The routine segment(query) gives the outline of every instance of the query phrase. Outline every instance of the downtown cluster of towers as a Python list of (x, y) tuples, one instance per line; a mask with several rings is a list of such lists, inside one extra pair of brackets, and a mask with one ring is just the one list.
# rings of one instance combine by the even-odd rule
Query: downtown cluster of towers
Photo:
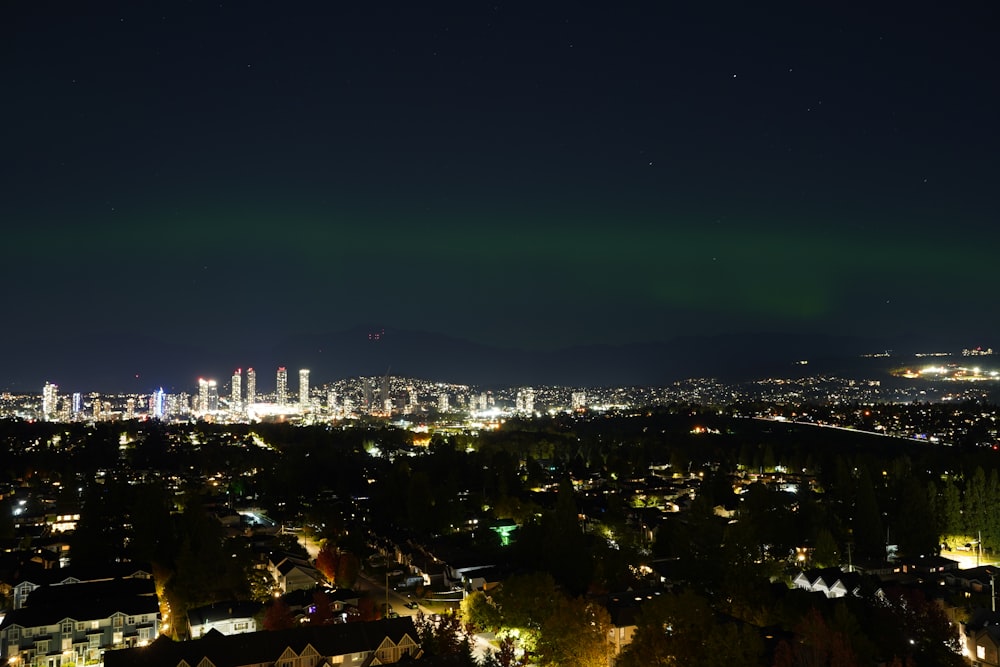
[[(41, 418), (46, 421), (78, 421), (90, 419), (97, 421), (140, 418), (171, 419), (198, 417), (239, 421), (269, 416), (300, 416), (312, 419), (349, 417), (353, 414), (383, 415), (410, 414), (422, 408), (444, 413), (452, 410), (450, 395), (458, 399), (458, 410), (473, 413), (484, 413), (499, 409), (492, 392), (471, 390), (467, 387), (429, 383), (422, 384), (425, 402), (421, 405), (418, 394), (418, 381), (408, 380), (393, 386), (388, 375), (376, 379), (362, 377), (337, 389), (331, 386), (326, 387), (325, 398), (311, 396), (310, 370), (299, 370), (298, 401), (294, 400), (289, 393), (287, 368), (278, 367), (274, 393), (258, 393), (257, 375), (253, 368), (237, 369), (232, 376), (228, 394), (220, 392), (220, 384), (214, 379), (198, 378), (197, 393), (166, 393), (162, 387), (148, 394), (122, 394), (103, 396), (96, 393), (60, 395), (56, 384), (47, 381), (43, 389), (41, 404), (31, 401), (12, 412), (29, 419)], [(517, 389), (515, 404), (505, 408), (521, 414), (533, 414), (535, 407), (535, 391), (530, 386)], [(584, 392), (573, 391), (572, 406), (577, 409), (585, 404)]]
[[(82, 393), (76, 392), (69, 396), (60, 396), (57, 385), (48, 381), (42, 389), (41, 416), (46, 421), (80, 418), (86, 410), (95, 419), (109, 416), (118, 407), (125, 418), (134, 418), (136, 409), (148, 408), (148, 415), (153, 418), (161, 419), (170, 414), (174, 415), (193, 412), (199, 414), (217, 413), (223, 411), (236, 415), (244, 414), (260, 401), (261, 396), (257, 390), (256, 373), (252, 367), (245, 372), (246, 385), (244, 394), (244, 372), (238, 368), (232, 376), (229, 399), (225, 407), (220, 400), (219, 385), (215, 379), (198, 378), (198, 394), (189, 398), (187, 393), (167, 394), (162, 387), (148, 395), (148, 407), (145, 400), (139, 400), (143, 405), (137, 406), (135, 397), (128, 398), (125, 405), (116, 406), (110, 401), (93, 395), (85, 398)], [(276, 374), (276, 389), (274, 395), (274, 403), (279, 409), (285, 407), (296, 407), (304, 413), (310, 406), (310, 372), (307, 368), (299, 371), (299, 393), (297, 406), (289, 401), (287, 368), (279, 367)]]
[[(246, 391), (244, 396), (243, 389), (243, 369), (236, 369), (231, 379), (231, 390), (229, 404), (229, 412), (240, 413), (258, 402), (256, 379), (256, 371), (249, 367), (246, 372)], [(198, 378), (199, 391), (195, 411), (204, 413), (217, 412), (220, 408), (217, 381)], [(277, 406), (289, 406), (288, 385), (288, 373), (285, 366), (277, 368), (274, 401)], [(309, 397), (310, 387), (309, 381), (310, 371), (302, 368), (298, 373), (299, 379), (299, 405), (303, 411), (309, 406), (310, 401)], [(157, 414), (155, 408), (150, 411), (154, 417), (162, 416)]]

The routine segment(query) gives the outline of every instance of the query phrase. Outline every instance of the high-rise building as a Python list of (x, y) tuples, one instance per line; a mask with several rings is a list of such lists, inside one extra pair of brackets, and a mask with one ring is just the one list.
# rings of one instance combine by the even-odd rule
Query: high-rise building
[(336, 414), (337, 408), (337, 395), (336, 391), (332, 390), (328, 390), (327, 399), (327, 410), (329, 415), (332, 416)]
[(441, 393), (438, 397), (438, 410), (441, 412), (447, 412), (449, 409), (449, 397), (447, 393)]
[(238, 413), (242, 411), (242, 373), (241, 369), (236, 369), (231, 380), (231, 404), (230, 408), (232, 412)]
[(362, 410), (368, 411), (371, 409), (373, 397), (373, 389), (370, 380), (367, 378), (362, 378)]
[(56, 418), (58, 407), (58, 386), (52, 383), (46, 382), (43, 388), (42, 401), (42, 407), (43, 419), (47, 421), (53, 420)]
[(203, 378), (199, 378), (198, 382), (199, 392), (197, 411), (200, 412), (208, 412), (208, 395), (209, 381)]
[(246, 394), (246, 405), (249, 407), (256, 403), (256, 378), (254, 369), (252, 367), (247, 369), (246, 380), (247, 378)]
[(276, 378), (276, 404), (283, 405), (287, 404), (287, 370), (284, 366), (278, 368)]
[(126, 419), (131, 420), (135, 418), (135, 397), (128, 397), (126, 404)]
[(309, 408), (309, 377), (310, 371), (307, 369), (300, 369), (299, 374), (299, 401), (301, 409), (304, 413)]
[(163, 419), (166, 413), (166, 396), (162, 387), (152, 394), (150, 402), (150, 413), (153, 419)]
[(586, 408), (586, 393), (583, 391), (573, 391), (571, 394), (571, 405), (572, 409), (576, 410), (580, 410)]
[(83, 403), (82, 394), (79, 392), (74, 392), (72, 396), (72, 413), (74, 418), (77, 418), (83, 410)]
[(519, 389), (516, 396), (516, 412), (529, 414), (534, 412), (534, 390), (530, 387), (524, 387), (526, 388)]
[(214, 412), (219, 410), (219, 398), (217, 382), (214, 380), (208, 380), (208, 412)]
[(392, 407), (390, 380), (389, 376), (386, 375), (381, 378), (379, 390), (379, 401), (381, 409), (386, 413), (391, 413)]

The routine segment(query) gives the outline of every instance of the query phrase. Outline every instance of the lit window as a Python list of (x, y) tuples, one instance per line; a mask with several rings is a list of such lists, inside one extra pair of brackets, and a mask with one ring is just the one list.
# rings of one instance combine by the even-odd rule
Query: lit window
[(984, 660), (986, 656), (985, 645), (977, 645), (976, 649), (977, 659)]

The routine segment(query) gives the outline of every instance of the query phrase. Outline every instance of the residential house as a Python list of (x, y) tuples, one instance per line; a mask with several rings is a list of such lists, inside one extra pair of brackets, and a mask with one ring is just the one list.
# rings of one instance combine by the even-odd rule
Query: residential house
[(190, 630), (190, 637), (195, 638), (202, 637), (210, 631), (215, 630), (224, 635), (231, 635), (257, 631), (264, 628), (259, 627), (256, 618), (264, 607), (261, 603), (252, 601), (232, 601), (216, 603), (188, 610), (187, 614)]
[(41, 587), (33, 591), (25, 605), (8, 613), (0, 624), (0, 656), (10, 664), (25, 667), (54, 667), (71, 662), (77, 665), (94, 665), (100, 662), (104, 651), (116, 647), (136, 646), (152, 642), (159, 633), (160, 611), (152, 580), (135, 580), (65, 584)]
[(795, 587), (813, 592), (821, 592), (828, 598), (840, 598), (848, 595), (860, 596), (862, 580), (860, 575), (856, 573), (845, 573), (835, 566), (830, 568), (816, 569), (801, 572), (792, 580)]
[(296, 557), (288, 554), (278, 553), (271, 556), (268, 563), (268, 570), (275, 582), (276, 586), (282, 594), (297, 590), (306, 590), (314, 588), (324, 579), (317, 569), (311, 565), (308, 560)]
[(974, 667), (1000, 667), (1000, 613), (982, 609), (978, 609), (972, 615), (969, 621), (960, 625), (960, 641), (963, 655), (969, 660)]
[(637, 628), (637, 619), (641, 610), (642, 604), (663, 593), (660, 591), (629, 591), (609, 596), (605, 603), (611, 622), (611, 627), (608, 632), (608, 640), (614, 651), (614, 655), (618, 655), (632, 640)]
[(297, 628), (278, 631), (266, 631), (230, 636), (225, 636), (214, 630), (198, 640), (178, 642), (162, 637), (147, 647), (107, 652), (105, 656), (105, 667), (196, 667), (200, 666), (255, 667), (270, 665), (277, 667), (316, 667), (332, 665), (347, 667), (365, 667), (395, 663), (406, 657), (419, 657), (421, 653), (415, 628), (410, 616), (378, 621)]
[(109, 581), (116, 579), (139, 579), (152, 580), (152, 569), (147, 565), (128, 563), (111, 565), (97, 569), (84, 569), (72, 567), (62, 568), (54, 568), (32, 561), (31, 565), (26, 564), (13, 573), (13, 580), (9, 582), (13, 598), (12, 608), (16, 610), (23, 607), (29, 595), (35, 590), (43, 586), (52, 586)]

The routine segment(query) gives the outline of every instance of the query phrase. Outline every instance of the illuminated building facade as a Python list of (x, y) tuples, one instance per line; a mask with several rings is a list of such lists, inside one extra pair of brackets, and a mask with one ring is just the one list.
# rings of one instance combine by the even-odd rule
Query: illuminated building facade
[(276, 378), (276, 404), (283, 405), (287, 404), (287, 369), (283, 366), (278, 368)]
[(166, 413), (166, 396), (162, 387), (152, 394), (150, 401), (150, 413), (153, 418), (158, 419), (162, 419)]
[(47, 421), (53, 420), (57, 417), (58, 403), (58, 386), (48, 382), (44, 385), (42, 399), (42, 407), (43, 419)]
[(248, 407), (256, 403), (256, 377), (254, 369), (252, 367), (247, 369), (246, 378), (246, 403)]
[(309, 405), (309, 377), (310, 371), (307, 369), (301, 369), (299, 372), (299, 402), (302, 410), (305, 411)]
[(241, 369), (237, 369), (234, 373), (231, 380), (231, 411), (238, 413), (242, 410), (242, 373)]

